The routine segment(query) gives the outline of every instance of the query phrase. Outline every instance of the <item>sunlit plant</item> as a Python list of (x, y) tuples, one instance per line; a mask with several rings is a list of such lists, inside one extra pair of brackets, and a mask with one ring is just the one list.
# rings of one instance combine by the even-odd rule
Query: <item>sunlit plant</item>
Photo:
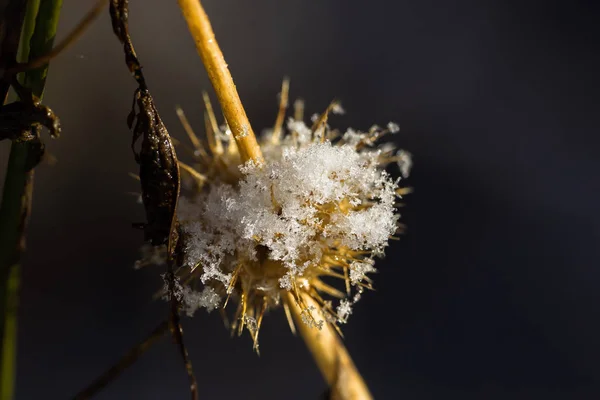
[(348, 129), (342, 132), (329, 126), (329, 116), (344, 112), (339, 102), (334, 101), (323, 113), (313, 115), (308, 126), (304, 116), (304, 103), (300, 100), (295, 101), (293, 116), (287, 118), (289, 80), (284, 80), (280, 97), (280, 106), (273, 128), (265, 130), (259, 140), (254, 135), (205, 12), (198, 0), (178, 0), (217, 95), (226, 121), (219, 126), (208, 97), (204, 93), (206, 144), (199, 140), (180, 109), (178, 113), (194, 147), (195, 158), (190, 165), (181, 163), (182, 183), (177, 215), (180, 226), (178, 252), (180, 262), (175, 293), (166, 286), (164, 293), (176, 296), (189, 316), (201, 307), (210, 311), (237, 302), (231, 328), (241, 334), (245, 327), (252, 337), (255, 351), (259, 349), (258, 335), (265, 313), (280, 306), (285, 310), (292, 332), (298, 328), (327, 380), (341, 398), (370, 398), (368, 390), (335, 332), (352, 315), (352, 307), (372, 285), (371, 273), (375, 272), (375, 258), (383, 256), (389, 240), (402, 230), (397, 210), (398, 200), (409, 190), (400, 186), (400, 178), (394, 179), (384, 168), (395, 161), (404, 177), (408, 176), (411, 166), (410, 153), (396, 150), (394, 144), (377, 142), (385, 135), (398, 132), (399, 126), (392, 121), (383, 127), (374, 125), (365, 132)]
[[(288, 116), (289, 80), (284, 79), (274, 125), (257, 138), (249, 122), (207, 16), (199, 0), (177, 0), (217, 95), (225, 121), (219, 124), (208, 95), (204, 93), (206, 142), (202, 141), (194, 132), (180, 108), (177, 113), (190, 139), (194, 156), (189, 164), (178, 159), (171, 138), (156, 109), (128, 32), (128, 0), (110, 0), (110, 11), (114, 32), (124, 48), (127, 66), (139, 85), (134, 97), (134, 110), (128, 119), (135, 140), (142, 141), (135, 160), (140, 164), (141, 198), (148, 222), (143, 226), (147, 242), (135, 267), (156, 264), (166, 266), (162, 296), (171, 302), (171, 319), (158, 326), (145, 341), (131, 350), (122, 360), (75, 398), (88, 398), (113, 379), (159, 337), (170, 330), (180, 348), (190, 380), (192, 397), (197, 398), (198, 388), (183, 340), (183, 332), (179, 319), (180, 311), (192, 317), (198, 309), (213, 310), (233, 305), (231, 329), (240, 335), (248, 330), (255, 352), (259, 351), (259, 332), (266, 314), (277, 307), (283, 307), (292, 331), (301, 334), (331, 389), (331, 399), (368, 399), (372, 396), (342, 343), (340, 325), (347, 323), (354, 305), (373, 284), (376, 259), (382, 257), (390, 239), (395, 238), (403, 229), (398, 211), (399, 200), (410, 191), (385, 169), (395, 162), (403, 178), (408, 177), (412, 164), (410, 154), (381, 139), (400, 130), (396, 122), (372, 126), (364, 131), (336, 129), (329, 125), (330, 116), (345, 113), (340, 103), (334, 100), (322, 113), (306, 118), (302, 99), (294, 101), (292, 115)], [(83, 30), (109, 0), (98, 0), (96, 6), (63, 44), (37, 59), (29, 68), (46, 63)], [(36, 130), (40, 122), (27, 120), (26, 132)], [(48, 18), (55, 30), (56, 16), (48, 11)], [(15, 238), (23, 233), (11, 226)]]

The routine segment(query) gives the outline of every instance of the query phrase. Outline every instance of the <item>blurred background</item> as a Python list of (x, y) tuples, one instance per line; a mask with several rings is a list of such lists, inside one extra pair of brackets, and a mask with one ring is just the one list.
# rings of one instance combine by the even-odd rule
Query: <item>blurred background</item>
[[(414, 155), (414, 171), (408, 182), (415, 190), (402, 211), (409, 230), (378, 265), (377, 291), (364, 296), (344, 330), (346, 344), (376, 399), (550, 399), (597, 398), (600, 394), (599, 222), (598, 205), (600, 70), (598, 19), (600, 3), (591, 1), (297, 0), (203, 0), (255, 130), (273, 125), (282, 76), (291, 76), (291, 98), (304, 97), (309, 114), (322, 111), (333, 97), (342, 99), (347, 115), (330, 120), (333, 126), (363, 128), (396, 120), (402, 129), (393, 139)], [(62, 118), (63, 134), (59, 141), (45, 140), (58, 163), (38, 166), (21, 295), (17, 399), (68, 399), (101, 373), (167, 316), (167, 305), (150, 299), (161, 282), (158, 269), (133, 270), (143, 235), (130, 224), (144, 220), (143, 210), (128, 193), (140, 189), (127, 172), (136, 172), (126, 121), (135, 85), (126, 68), (121, 46), (112, 34), (108, 15), (104, 15), (77, 44), (51, 63), (45, 101)], [(203, 399), (317, 399), (327, 388), (301, 339), (290, 334), (283, 312), (273, 312), (265, 319), (261, 333), (261, 356), (254, 355), (249, 336), (230, 338), (217, 313), (200, 313), (184, 322), (186, 338)], [(200, 90), (212, 90), (175, 1), (130, 0), (131, 35), (161, 114), (173, 137), (185, 138), (173, 109), (179, 103), (199, 132), (203, 131)], [(187, 378), (174, 343), (164, 338), (96, 399), (188, 399)], [(66, 35), (92, 5), (92, 0), (64, 0), (58, 40)], [(3, 176), (10, 143), (0, 143), (0, 162)]]

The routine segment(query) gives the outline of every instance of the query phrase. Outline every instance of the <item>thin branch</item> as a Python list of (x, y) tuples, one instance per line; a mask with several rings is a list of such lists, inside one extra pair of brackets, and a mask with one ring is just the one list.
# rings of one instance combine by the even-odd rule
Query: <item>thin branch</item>
[[(344, 400), (370, 400), (372, 397), (364, 380), (358, 371), (344, 345), (330, 324), (324, 323), (321, 329), (309, 325), (304, 322), (302, 317), (303, 311), (292, 294), (288, 291), (284, 291), (285, 302), (289, 305), (290, 310), (296, 322), (297, 329), (304, 340), (323, 376), (329, 385), (331, 399)], [(306, 293), (302, 292), (298, 295), (309, 311), (313, 316), (320, 316), (321, 306)]]
[(116, 363), (107, 370), (87, 387), (76, 395), (72, 400), (84, 400), (92, 397), (120, 376), (122, 372), (138, 360), (140, 356), (144, 354), (147, 350), (167, 333), (171, 325), (169, 321), (164, 321), (156, 327), (144, 340), (133, 347)]
[(192, 365), (183, 337), (183, 330), (180, 319), (179, 312), (179, 301), (175, 293), (175, 286), (176, 278), (173, 269), (173, 259), (169, 254), (167, 277), (168, 286), (171, 305), (170, 315), (171, 331), (174, 341), (178, 345), (189, 379), (191, 396), (192, 400), (198, 400), (198, 385), (194, 374)]
[(174, 339), (179, 348), (186, 370), (190, 384), (191, 400), (198, 400), (198, 388), (197, 381), (194, 374), (192, 365), (183, 337), (183, 330), (178, 311), (178, 302), (173, 298), (172, 303), (171, 320), (172, 334)]
[(198, 52), (202, 59), (228, 124), (232, 132), (240, 153), (242, 162), (251, 160), (261, 164), (263, 160), (261, 151), (238, 94), (234, 83), (220, 48), (217, 42), (208, 17), (199, 0), (177, 0), (195, 43)]
[(58, 45), (54, 47), (48, 52), (26, 63), (17, 63), (6, 71), (6, 74), (10, 75), (42, 67), (47, 64), (54, 58), (60, 54), (77, 41), (91, 25), (93, 21), (99, 17), (106, 6), (109, 0), (98, 0), (95, 5), (84, 17), (77, 25)]

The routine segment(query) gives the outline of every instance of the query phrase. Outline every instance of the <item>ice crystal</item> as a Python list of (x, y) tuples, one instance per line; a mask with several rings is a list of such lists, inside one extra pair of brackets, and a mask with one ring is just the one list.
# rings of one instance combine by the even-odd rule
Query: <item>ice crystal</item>
[(146, 265), (166, 265), (166, 246), (153, 246), (149, 243), (145, 243), (140, 249), (141, 259), (137, 260), (134, 265), (134, 269), (138, 269)]
[(398, 132), (400, 129), (398, 124), (394, 122), (389, 122), (387, 125), (387, 129), (393, 134)]
[(187, 315), (191, 317), (199, 308), (205, 308), (208, 313), (219, 307), (221, 300), (221, 296), (218, 295), (213, 288), (209, 286), (205, 286), (201, 292), (197, 292), (186, 286), (183, 291), (184, 309)]
[(303, 323), (313, 328), (320, 329), (318, 330), (322, 329), (324, 321), (322, 320), (317, 320), (315, 319), (313, 314), (315, 310), (315, 306), (310, 306), (308, 307), (303, 309), (301, 313), (301, 318)]
[(198, 292), (186, 285), (182, 285), (176, 276), (173, 283), (173, 289), (171, 292), (167, 273), (161, 275), (164, 283), (163, 290), (163, 299), (167, 300), (171, 300), (171, 293), (177, 301), (181, 303), (183, 309), (186, 314), (191, 317), (199, 308), (205, 308), (209, 313), (219, 306), (221, 301), (221, 296), (218, 295), (213, 288), (209, 286), (205, 286), (201, 292)]
[(342, 103), (337, 102), (335, 103), (334, 103), (331, 109), (332, 114), (343, 115), (345, 114), (345, 111), (341, 104)]
[(244, 316), (244, 322), (248, 329), (251, 333), (253, 335), (256, 333), (257, 329), (257, 322), (255, 318), (250, 316)]
[(337, 309), (338, 322), (342, 323), (346, 323), (348, 319), (348, 318), (352, 312), (352, 304), (350, 301), (346, 300), (341, 300), (339, 305)]
[(349, 278), (352, 285), (359, 285), (366, 278), (366, 274), (372, 272), (376, 271), (372, 264), (374, 263), (370, 259), (369, 262), (352, 262), (349, 266), (350, 273)]
[(406, 178), (410, 175), (410, 172), (412, 168), (412, 157), (410, 153), (406, 151), (402, 150), (400, 150), (397, 154), (398, 159), (397, 163), (400, 169), (402, 176)]

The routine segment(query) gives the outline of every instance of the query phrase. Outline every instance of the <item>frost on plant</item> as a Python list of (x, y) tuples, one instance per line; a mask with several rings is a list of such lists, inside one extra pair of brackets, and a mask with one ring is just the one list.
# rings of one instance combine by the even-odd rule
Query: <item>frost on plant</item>
[(163, 290), (163, 300), (170, 300), (170, 293), (182, 304), (184, 312), (190, 317), (200, 308), (205, 308), (209, 313), (220, 306), (221, 296), (219, 296), (211, 286), (205, 286), (201, 292), (195, 291), (188, 286), (182, 286), (178, 278), (175, 278), (174, 289), (172, 292), (169, 291), (169, 283), (166, 274), (161, 275), (164, 283)]
[[(395, 205), (400, 194), (399, 179), (394, 179), (383, 168), (396, 161), (403, 176), (408, 176), (411, 164), (409, 152), (395, 152), (394, 145), (387, 143), (377, 146), (377, 140), (386, 134), (399, 131), (398, 124), (390, 123), (384, 128), (374, 125), (366, 133), (350, 129), (342, 133), (327, 124), (329, 113), (344, 113), (339, 103), (333, 103), (323, 114), (313, 116), (313, 125), (307, 126), (300, 115), (304, 104), (295, 102), (296, 114), (286, 124), (264, 132), (260, 142), (265, 164), (246, 163), (240, 166), (240, 157), (229, 129), (225, 126), (207, 131), (210, 154), (203, 148), (196, 148), (197, 157), (192, 167), (197, 173), (184, 173), (178, 210), (183, 256), (178, 275), (182, 285), (179, 291), (185, 311), (190, 315), (200, 307), (210, 311), (232, 299), (238, 304), (233, 328), (241, 332), (245, 324), (255, 341), (265, 312), (280, 305), (283, 291), (289, 291), (303, 310), (302, 320), (319, 330), (323, 323), (346, 323), (363, 290), (372, 288), (370, 273), (375, 272), (375, 258), (383, 255), (389, 240), (399, 229), (399, 217)], [(302, 302), (301, 292), (307, 293), (322, 307), (322, 313), (314, 312)], [(157, 254), (146, 250), (148, 258), (158, 264)]]

